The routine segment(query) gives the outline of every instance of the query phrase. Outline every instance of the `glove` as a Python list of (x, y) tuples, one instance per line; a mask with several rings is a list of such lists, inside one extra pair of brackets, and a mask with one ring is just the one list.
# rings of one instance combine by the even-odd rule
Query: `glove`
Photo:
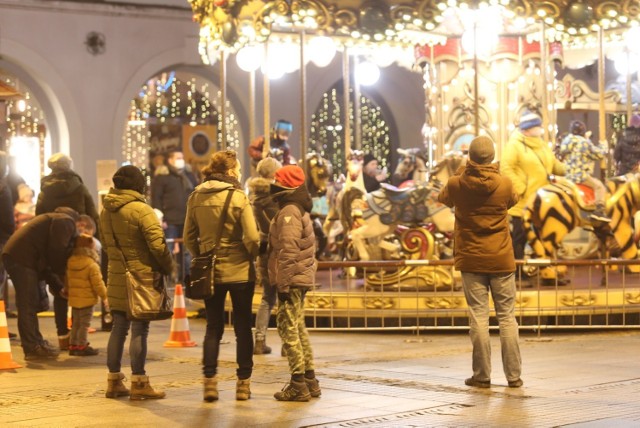
[(291, 297), (289, 292), (278, 292), (277, 294), (278, 300), (282, 303), (286, 302), (291, 303), (292, 303)]

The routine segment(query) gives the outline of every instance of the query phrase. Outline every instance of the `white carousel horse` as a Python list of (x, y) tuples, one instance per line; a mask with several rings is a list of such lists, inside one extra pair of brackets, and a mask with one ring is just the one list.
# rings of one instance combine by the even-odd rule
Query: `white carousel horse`
[(428, 160), (428, 154), (424, 149), (416, 148), (404, 149), (398, 148), (397, 152), (401, 155), (401, 159), (391, 178), (391, 184), (401, 188), (407, 185), (406, 182), (421, 183), (426, 182), (428, 178), (428, 170), (427, 166)]

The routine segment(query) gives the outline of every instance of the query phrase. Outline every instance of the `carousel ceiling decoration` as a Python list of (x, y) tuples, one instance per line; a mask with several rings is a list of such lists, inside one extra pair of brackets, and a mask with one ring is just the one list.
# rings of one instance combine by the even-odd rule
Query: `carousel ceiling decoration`
[(548, 38), (570, 44), (584, 45), (590, 43), (600, 29), (606, 30), (607, 36), (616, 37), (616, 30), (638, 26), (640, 17), (640, 0), (446, 0), (277, 0), (273, 1), (255, 0), (189, 0), (193, 10), (193, 18), (201, 27), (201, 53), (206, 63), (214, 52), (225, 51), (234, 52), (244, 46), (262, 43), (275, 34), (297, 34), (304, 30), (306, 34), (329, 36), (342, 45), (384, 44), (410, 46), (417, 44), (445, 43), (447, 37), (460, 37), (468, 30), (471, 21), (481, 24), (489, 23), (502, 34), (520, 35), (539, 34), (540, 22), (546, 25)]

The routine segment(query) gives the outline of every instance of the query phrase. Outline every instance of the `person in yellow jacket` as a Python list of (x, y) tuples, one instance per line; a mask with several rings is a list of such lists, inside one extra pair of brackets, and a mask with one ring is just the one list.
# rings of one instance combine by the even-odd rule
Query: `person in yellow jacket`
[(77, 356), (91, 356), (96, 355), (100, 352), (90, 346), (87, 340), (88, 331), (93, 312), (93, 308), (98, 301), (99, 296), (108, 307), (107, 292), (101, 273), (98, 256), (92, 235), (82, 234), (76, 238), (75, 247), (67, 262), (66, 275), (66, 286), (69, 304), (72, 308), (72, 318), (73, 322), (70, 335), (69, 354)]
[(513, 184), (514, 191), (519, 197), (519, 202), (508, 211), (511, 222), (511, 233), (515, 259), (524, 259), (524, 251), (527, 240), (522, 218), (524, 208), (531, 196), (540, 188), (549, 183), (551, 175), (565, 175), (565, 168), (542, 138), (544, 133), (540, 116), (527, 110), (520, 117), (518, 128), (512, 134), (502, 154), (500, 165), (501, 174), (509, 178)]

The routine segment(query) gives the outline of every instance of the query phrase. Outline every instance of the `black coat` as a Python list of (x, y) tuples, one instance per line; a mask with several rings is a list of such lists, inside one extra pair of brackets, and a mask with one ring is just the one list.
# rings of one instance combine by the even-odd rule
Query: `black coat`
[(3, 259), (9, 258), (12, 262), (37, 271), (41, 278), (45, 279), (49, 270), (61, 277), (65, 274), (67, 260), (73, 249), (77, 233), (74, 219), (63, 213), (46, 213), (35, 217), (12, 235), (9, 239), (2, 252)]
[(7, 242), (9, 238), (12, 234), (15, 228), (14, 207), (10, 188), (7, 184), (5, 179), (0, 179), (0, 249), (2, 245)]
[(636, 169), (640, 160), (640, 128), (628, 127), (624, 131), (622, 139), (616, 144), (614, 151), (614, 159), (616, 162), (616, 176), (623, 175)]
[(85, 214), (91, 216), (98, 226), (99, 222), (99, 216), (95, 206), (94, 200), (79, 175), (72, 171), (65, 171), (63, 172), (56, 172), (42, 178), (41, 183), (41, 189), (36, 206), (36, 215), (40, 214), (53, 212), (57, 207), (68, 207), (73, 209), (80, 214)]
[(164, 216), (163, 219), (167, 224), (178, 225), (184, 225), (188, 199), (195, 186), (195, 177), (189, 172), (185, 170), (179, 171), (172, 167), (162, 166), (157, 168), (156, 172), (151, 184), (151, 191), (152, 207), (162, 211)]

